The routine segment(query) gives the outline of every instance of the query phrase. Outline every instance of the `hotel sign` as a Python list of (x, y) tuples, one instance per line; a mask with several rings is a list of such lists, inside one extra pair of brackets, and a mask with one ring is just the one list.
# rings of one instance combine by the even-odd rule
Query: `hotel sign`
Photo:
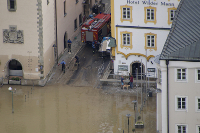
[(127, 4), (132, 4), (139, 5), (137, 4), (150, 5), (155, 5), (168, 6), (174, 6), (175, 4), (174, 3), (166, 2), (156, 2), (148, 0), (149, 1), (142, 0), (144, 1), (131, 0), (127, 0)]

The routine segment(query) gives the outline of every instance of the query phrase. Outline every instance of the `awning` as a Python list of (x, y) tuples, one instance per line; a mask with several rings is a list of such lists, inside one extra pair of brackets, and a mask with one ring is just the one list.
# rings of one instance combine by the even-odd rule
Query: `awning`
[(110, 47), (116, 47), (116, 42), (115, 38), (110, 37), (112, 38), (110, 38), (110, 43), (107, 45)]

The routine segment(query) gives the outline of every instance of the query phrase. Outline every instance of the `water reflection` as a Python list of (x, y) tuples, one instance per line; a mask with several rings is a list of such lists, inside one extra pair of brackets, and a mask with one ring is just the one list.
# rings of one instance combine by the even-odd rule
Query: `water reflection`
[[(10, 86), (17, 89), (13, 96), (14, 100), (14, 113), (12, 113), (12, 94), (8, 90), (8, 86), (4, 85), (0, 90), (0, 132), (5, 133), (75, 133), (119, 133), (128, 132), (128, 119), (125, 114), (131, 114), (129, 121), (129, 133), (131, 133), (135, 123), (135, 116), (133, 100), (136, 100), (136, 96), (130, 93), (124, 94), (117, 93), (109, 94), (104, 93), (104, 91), (100, 89), (96, 89), (88, 87), (78, 87), (62, 86), (54, 85), (56, 86), (35, 87), (31, 94), (31, 86)], [(146, 103), (140, 115), (142, 120), (144, 121), (145, 127), (144, 129), (136, 129), (136, 133), (152, 133), (156, 132), (156, 116), (155, 97), (151, 97)], [(140, 99), (138, 102), (138, 107), (140, 107)], [(29, 98), (27, 97), (29, 92)], [(26, 96), (26, 102), (25, 99), (25, 94)]]

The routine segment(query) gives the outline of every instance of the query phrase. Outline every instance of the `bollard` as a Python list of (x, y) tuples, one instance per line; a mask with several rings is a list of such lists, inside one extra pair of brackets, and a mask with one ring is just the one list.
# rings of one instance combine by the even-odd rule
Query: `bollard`
[(31, 95), (32, 93), (32, 87), (31, 89)]
[(25, 96), (25, 103), (26, 101), (26, 94)]
[(28, 99), (29, 97), (29, 90), (28, 92)]

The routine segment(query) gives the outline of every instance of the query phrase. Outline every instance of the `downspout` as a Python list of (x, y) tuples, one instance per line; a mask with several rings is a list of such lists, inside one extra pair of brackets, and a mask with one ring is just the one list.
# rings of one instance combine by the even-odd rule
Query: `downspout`
[(168, 69), (169, 60), (166, 60), (167, 70), (167, 127), (168, 133), (169, 133), (169, 67)]
[(58, 63), (58, 51), (57, 38), (57, 7), (56, 0), (55, 1), (55, 17), (56, 21), (55, 19), (55, 24), (56, 28), (55, 26), (56, 30), (56, 43), (55, 46), (56, 44), (57, 57), (57, 65)]

